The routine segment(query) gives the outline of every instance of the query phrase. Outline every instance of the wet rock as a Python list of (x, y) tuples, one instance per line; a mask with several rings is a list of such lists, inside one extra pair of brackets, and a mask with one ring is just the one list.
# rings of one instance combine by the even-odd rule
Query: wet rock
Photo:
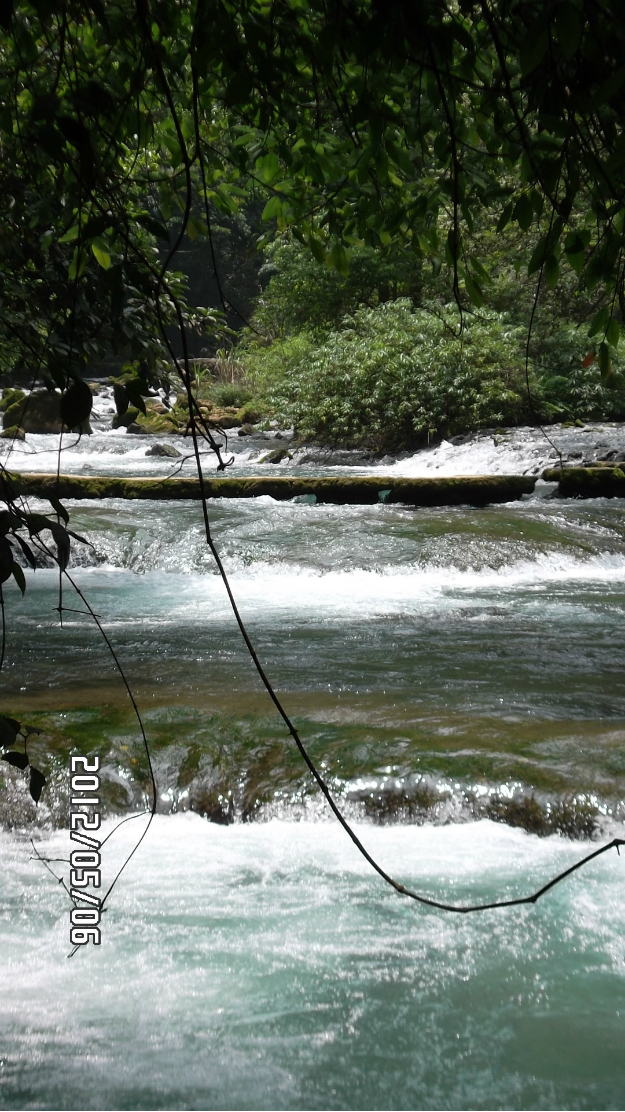
[(242, 405), (237, 412), (236, 415), (243, 424), (252, 425), (257, 424), (265, 415), (265, 408), (259, 403), (252, 400)]
[(131, 422), (127, 427), (127, 433), (131, 434), (140, 435), (150, 435), (149, 431), (144, 427), (135, 422)]
[(210, 410), (210, 416), (205, 418), (207, 425), (211, 428), (220, 428), (226, 430), (234, 428), (240, 428), (243, 423), (237, 414), (237, 411), (232, 407), (225, 407), (221, 408), (213, 405)]
[(121, 414), (117, 412), (113, 417), (111, 426), (114, 430), (123, 427), (127, 428), (132, 424), (136, 423), (136, 420), (139, 415), (139, 409), (131, 407)]
[(4, 429), (0, 432), (0, 438), (5, 439), (12, 439), (21, 441), (25, 440), (25, 432), (20, 426), (11, 426), (10, 428)]
[(170, 458), (177, 458), (181, 456), (181, 454), (176, 448), (171, 445), (162, 443), (157, 443), (146, 450), (146, 456)]
[(615, 459), (617, 455), (617, 451), (614, 449), (612, 449), (607, 451), (603, 451), (597, 455), (597, 461), (610, 461)]
[(238, 435), (242, 437), (249, 436), (254, 434), (254, 429), (252, 425), (248, 423), (244, 423), (238, 430)]
[[(41, 390), (32, 392), (29, 396), (23, 396), (21, 400), (15, 400), (7, 406), (3, 418), (3, 428), (7, 429), (17, 426), (27, 432), (43, 434), (47, 433), (58, 434), (63, 430), (60, 407), (61, 393), (54, 391)], [(89, 421), (85, 420), (72, 431), (90, 434), (92, 430)]]
[(12, 405), (23, 401), (26, 396), (24, 391), (18, 388), (4, 388), (2, 391), (2, 396), (0, 400), (0, 411), (4, 412)]
[(291, 453), (286, 448), (282, 447), (268, 453), (257, 462), (264, 463), (278, 464), (282, 462), (287, 458), (290, 460), (293, 458)]

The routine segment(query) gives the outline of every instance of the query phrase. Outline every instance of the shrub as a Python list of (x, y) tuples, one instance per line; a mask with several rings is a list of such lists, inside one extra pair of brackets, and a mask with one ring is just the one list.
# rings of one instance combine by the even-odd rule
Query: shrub
[[(281, 345), (281, 357), (272, 347), (264, 356), (264, 382), (271, 402), (280, 418), (295, 425), (301, 437), (329, 443), (372, 443), (381, 448), (414, 445), (438, 437), (490, 425), (515, 424), (528, 419), (521, 332), (503, 316), (487, 311), (465, 318), (465, 327), (460, 334), (455, 306), (433, 312), (415, 308), (407, 298), (361, 309), (343, 320), (341, 331), (332, 331), (315, 351), (310, 338), (294, 338)], [(275, 360), (282, 363), (280, 374)]]
[(239, 383), (231, 383), (214, 386), (210, 390), (210, 400), (219, 407), (233, 407), (240, 408), (253, 398), (253, 391), (246, 385)]
[(596, 359), (587, 367), (582, 366), (589, 348), (586, 326), (576, 327), (571, 324), (566, 324), (541, 340), (539, 349), (534, 358), (534, 364), (540, 387), (544, 407), (551, 419), (580, 418), (614, 419), (621, 420), (625, 418), (625, 385), (618, 357), (613, 359), (612, 372), (607, 380), (603, 379)]

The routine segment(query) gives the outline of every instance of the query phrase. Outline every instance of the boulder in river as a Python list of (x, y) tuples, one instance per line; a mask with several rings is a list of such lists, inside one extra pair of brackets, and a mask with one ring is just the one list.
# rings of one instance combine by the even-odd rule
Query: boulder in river
[(163, 443), (157, 443), (146, 450), (146, 456), (169, 458), (177, 458), (181, 456), (181, 454), (176, 448), (171, 445)]
[(111, 426), (114, 430), (123, 427), (128, 428), (131, 424), (135, 424), (140, 411), (136, 408), (130, 407), (123, 414), (117, 413), (113, 417)]
[(0, 438), (5, 439), (12, 439), (21, 441), (25, 440), (25, 431), (20, 427), (15, 425), (5, 429), (0, 432)]
[(257, 462), (264, 463), (278, 464), (282, 462), (286, 459), (292, 460), (292, 454), (284, 447), (280, 447), (268, 453)]
[[(13, 401), (5, 410), (3, 417), (3, 428), (8, 429), (15, 426), (22, 428), (25, 432), (59, 434), (64, 428), (61, 416), (61, 394), (55, 391), (42, 390), (35, 391), (19, 400)], [(71, 431), (90, 434), (92, 430), (89, 421), (85, 420)]]

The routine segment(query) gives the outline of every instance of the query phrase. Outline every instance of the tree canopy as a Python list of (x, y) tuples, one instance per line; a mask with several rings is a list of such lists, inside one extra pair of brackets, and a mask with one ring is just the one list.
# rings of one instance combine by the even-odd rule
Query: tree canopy
[(608, 0), (322, 0), (203, 0), (185, 5), (166, 0), (40, 0), (36, 3), (3, 1), (0, 11), (0, 305), (0, 340), (5, 364), (18, 362), (64, 389), (90, 358), (111, 347), (122, 352), (142, 380), (157, 372), (168, 355), (164, 324), (203, 324), (186, 309), (183, 290), (173, 271), (182, 236), (209, 236), (218, 212), (233, 214), (252, 197), (263, 199), (266, 238), (286, 227), (320, 260), (346, 273), (354, 246), (383, 248), (400, 243), (435, 267), (450, 267), (458, 306), (480, 306), (489, 267), (472, 240), (480, 209), (497, 209), (499, 231), (512, 221), (533, 234), (528, 270), (553, 286), (563, 265), (573, 268), (587, 288), (605, 295), (589, 329), (605, 374), (620, 330), (615, 309), (623, 310), (625, 142), (621, 124), (625, 99), (625, 27)]

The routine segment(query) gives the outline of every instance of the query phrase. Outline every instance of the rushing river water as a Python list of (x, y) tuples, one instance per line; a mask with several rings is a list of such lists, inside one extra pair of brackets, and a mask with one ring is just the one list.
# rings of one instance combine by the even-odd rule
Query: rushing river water
[[(71, 574), (104, 624), (139, 702), (156, 767), (160, 812), (113, 894), (103, 925), (103, 945), (68, 960), (68, 911), (60, 887), (32, 856), (30, 832), (44, 857), (67, 858), (68, 752), (100, 753), (108, 821), (144, 808), (149, 784), (137, 725), (106, 647), (88, 617), (68, 609), (59, 625), (57, 578), (50, 568), (28, 574), (26, 596), (8, 588), (3, 709), (43, 731), (31, 742), (33, 758), (53, 754), (39, 816), (24, 828), (25, 799), (19, 773), (4, 788), (0, 917), (4, 957), (0, 982), (0, 1107), (62, 1109), (619, 1109), (625, 1105), (625, 865), (612, 850), (529, 908), (452, 917), (408, 903), (383, 885), (328, 815), (250, 666), (204, 543), (197, 503), (68, 503), (72, 527), (93, 544), (75, 544)], [(619, 501), (562, 502), (540, 485), (536, 495), (508, 505), (417, 510), (397, 506), (335, 507), (256, 500), (211, 503), (214, 534), (259, 654), (315, 758), (368, 848), (405, 884), (458, 903), (526, 894), (608, 837), (622, 834), (625, 811), (625, 688), (621, 647), (625, 601), (625, 514)], [(127, 474), (168, 471), (129, 436), (100, 433), (63, 458), (62, 469)], [(485, 470), (485, 437), (470, 445), (448, 446), (390, 466), (411, 475), (449, 467), (457, 451), (465, 473)], [(538, 434), (519, 431), (512, 445), (489, 439), (490, 471), (537, 469)], [(110, 878), (147, 820), (139, 817), (121, 827), (107, 844), (103, 868)], [(579, 430), (580, 452), (623, 446), (621, 429)], [(259, 449), (238, 445), (237, 467), (251, 467)], [(51, 455), (53, 438), (31, 437), (25, 447)], [(66, 585), (63, 606), (84, 609)], [(18, 465), (35, 470), (23, 449)]]

